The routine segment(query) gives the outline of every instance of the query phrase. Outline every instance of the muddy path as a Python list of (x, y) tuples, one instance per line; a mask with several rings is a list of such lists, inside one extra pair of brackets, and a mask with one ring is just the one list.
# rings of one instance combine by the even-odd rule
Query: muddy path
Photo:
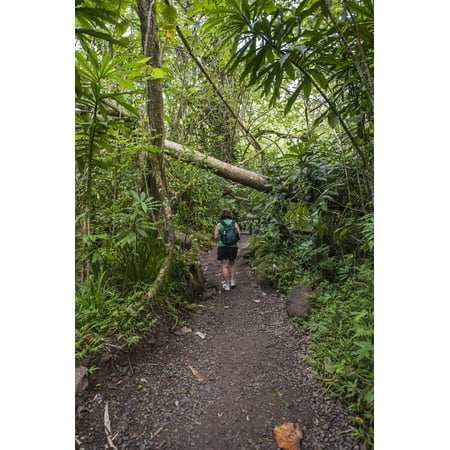
[[(299, 334), (287, 316), (284, 303), (276, 291), (264, 291), (258, 286), (246, 260), (238, 254), (237, 265), (237, 287), (222, 293), (220, 267), (216, 259), (216, 248), (204, 253), (201, 260), (207, 288), (207, 295), (193, 313), (168, 334), (144, 346), (141, 350), (120, 362), (108, 361), (92, 377), (88, 388), (78, 396), (76, 404), (76, 448), (87, 450), (110, 448), (137, 450), (164, 449), (230, 450), (247, 449), (278, 449), (271, 429), (286, 422), (299, 422), (304, 430), (301, 450), (326, 449), (362, 449), (351, 435), (350, 426), (345, 408), (337, 401), (328, 397), (326, 389), (312, 374), (303, 357), (308, 344), (308, 338)], [(244, 235), (240, 242), (241, 250), (248, 246), (248, 236)], [(109, 419), (110, 431), (105, 431), (105, 409)]]

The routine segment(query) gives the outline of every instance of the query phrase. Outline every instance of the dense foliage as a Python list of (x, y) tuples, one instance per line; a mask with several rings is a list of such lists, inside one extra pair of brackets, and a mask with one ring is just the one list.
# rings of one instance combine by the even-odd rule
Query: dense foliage
[(110, 2), (106, 8), (102, 2), (79, 0), (76, 5), (77, 30), (76, 71), (76, 311), (76, 358), (81, 361), (103, 350), (134, 344), (150, 333), (162, 310), (174, 315), (182, 305), (189, 306), (190, 300), (179, 295), (193, 279), (190, 263), (196, 259), (196, 253), (176, 251), (171, 275), (180, 282), (176, 285), (168, 281), (152, 304), (148, 305), (143, 299), (157, 276), (166, 252), (163, 235), (160, 203), (151, 193), (148, 182), (145, 153), (157, 151), (148, 141), (148, 135), (144, 128), (143, 82), (147, 77), (156, 78), (162, 74), (146, 66), (147, 58), (143, 58), (138, 44), (136, 11), (132, 2)]
[[(132, 345), (150, 333), (163, 312), (174, 315), (194, 299), (181, 293), (196, 293), (194, 263), (202, 247), (209, 244), (214, 223), (222, 207), (231, 207), (243, 227), (253, 233), (253, 266), (265, 265), (266, 272), (283, 293), (298, 283), (313, 288), (316, 294), (311, 315), (307, 322), (297, 323), (300, 331), (310, 333), (312, 340), (308, 358), (318, 377), (351, 408), (356, 432), (370, 448), (373, 444), (373, 5), (372, 0), (305, 0), (299, 1), (197, 0), (170, 5), (167, 1), (156, 1), (163, 66), (151, 67), (141, 50), (139, 19), (134, 1), (76, 0), (76, 94), (76, 292), (77, 360), (83, 360), (107, 348)], [(167, 242), (161, 204), (154, 194), (147, 155), (161, 155), (162, 149), (150, 144), (152, 136), (145, 126), (144, 82), (158, 79), (164, 82), (164, 117), (167, 138), (204, 153), (267, 176), (272, 190), (270, 195), (237, 186), (204, 170), (171, 158), (162, 168), (171, 197), (174, 227), (192, 237), (193, 248), (189, 251), (177, 246), (169, 277), (151, 303), (142, 301), (157, 276), (166, 254)]]

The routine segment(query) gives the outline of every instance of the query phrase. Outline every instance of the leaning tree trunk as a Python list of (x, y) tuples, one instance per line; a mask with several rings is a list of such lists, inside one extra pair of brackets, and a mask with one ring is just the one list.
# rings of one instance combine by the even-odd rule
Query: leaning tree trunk
[(268, 185), (269, 178), (263, 175), (238, 167), (202, 153), (196, 150), (187, 148), (177, 143), (168, 140), (164, 140), (164, 146), (170, 156), (189, 163), (193, 163), (212, 171), (217, 175), (245, 186), (264, 192), (269, 192), (273, 189)]
[[(162, 79), (146, 80), (145, 90), (147, 105), (146, 109), (148, 118), (147, 129), (151, 138), (151, 144), (162, 150), (158, 153), (146, 152), (147, 164), (147, 180), (151, 190), (150, 194), (161, 202), (163, 215), (165, 220), (165, 230), (166, 256), (158, 275), (147, 293), (143, 296), (143, 300), (149, 302), (155, 297), (162, 286), (169, 272), (173, 254), (175, 236), (172, 219), (172, 212), (165, 175), (166, 159), (162, 151), (164, 139), (163, 92)], [(142, 43), (144, 56), (151, 58), (148, 63), (152, 68), (161, 67), (161, 62), (156, 15), (156, 0), (137, 0), (138, 11), (141, 27)]]

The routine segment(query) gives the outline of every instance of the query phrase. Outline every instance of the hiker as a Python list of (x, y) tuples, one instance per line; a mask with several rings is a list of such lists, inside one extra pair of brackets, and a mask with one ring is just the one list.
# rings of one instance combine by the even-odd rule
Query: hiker
[(221, 263), (221, 267), (224, 280), (223, 287), (224, 291), (229, 291), (231, 287), (236, 287), (235, 274), (235, 264), (238, 248), (237, 242), (240, 238), (241, 231), (237, 222), (234, 221), (232, 213), (230, 209), (224, 208), (220, 215), (220, 221), (216, 226), (214, 232), (214, 238), (217, 242), (217, 258)]

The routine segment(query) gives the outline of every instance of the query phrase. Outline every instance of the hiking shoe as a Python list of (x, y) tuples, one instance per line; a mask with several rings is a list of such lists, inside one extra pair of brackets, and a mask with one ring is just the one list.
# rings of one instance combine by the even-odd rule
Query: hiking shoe
[(224, 283), (223, 284), (223, 290), (226, 291), (230, 291), (230, 284)]
[(236, 287), (236, 283), (235, 280), (232, 279), (230, 282), (230, 286), (231, 288)]

